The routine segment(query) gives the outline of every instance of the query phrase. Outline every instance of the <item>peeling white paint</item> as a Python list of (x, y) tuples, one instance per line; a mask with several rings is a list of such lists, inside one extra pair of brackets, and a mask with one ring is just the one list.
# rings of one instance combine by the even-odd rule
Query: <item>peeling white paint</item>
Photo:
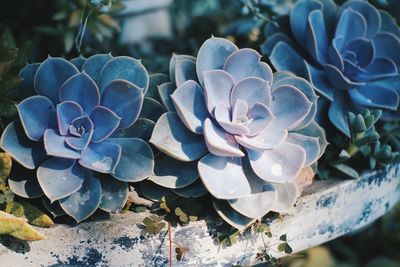
[[(157, 236), (147, 237), (141, 236), (140, 229), (135, 225), (142, 221), (146, 214), (129, 212), (121, 215), (111, 215), (111, 219), (104, 221), (86, 222), (74, 227), (61, 225), (48, 229), (39, 229), (47, 236), (46, 240), (32, 243), (13, 241), (4, 237), (0, 237), (0, 258), (1, 266), (47, 266), (61, 264), (99, 266), (169, 266), (169, 247), (168, 236), (165, 230)], [(400, 166), (392, 166), (382, 172), (367, 174), (358, 180), (334, 181), (317, 181), (307, 190), (297, 203), (292, 215), (287, 215), (282, 218), (272, 222), (271, 229), (275, 239), (268, 240), (274, 243), (281, 234), (287, 233), (288, 241), (295, 252), (315, 246), (358, 229), (372, 222), (381, 216), (400, 199)], [(192, 223), (184, 227), (179, 226), (172, 229), (172, 238), (174, 242), (173, 252), (177, 245), (189, 247), (189, 251), (185, 256), (184, 262), (178, 262), (175, 257), (175, 251), (173, 257), (173, 266), (231, 266), (235, 264), (247, 265), (257, 263), (254, 255), (264, 247), (260, 236), (248, 234), (240, 238), (240, 242), (230, 247), (223, 247), (217, 244), (212, 237), (218, 222), (215, 218), (208, 218), (207, 222), (201, 221)]]

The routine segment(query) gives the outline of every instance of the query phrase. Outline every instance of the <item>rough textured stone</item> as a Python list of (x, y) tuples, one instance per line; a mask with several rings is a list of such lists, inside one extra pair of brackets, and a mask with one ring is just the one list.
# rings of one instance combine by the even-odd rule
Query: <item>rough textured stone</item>
[[(136, 224), (141, 222), (146, 214), (129, 213), (111, 216), (110, 220), (100, 220), (92, 222), (85, 222), (74, 227), (62, 225), (47, 229), (39, 229), (47, 238), (43, 241), (29, 243), (5, 237), (0, 237), (0, 258), (1, 266), (57, 266), (64, 265), (115, 266), (169, 266), (169, 249), (168, 232), (162, 231), (158, 236), (148, 237), (143, 236)], [(292, 213), (272, 222), (271, 229), (275, 239), (285, 233), (294, 252), (304, 250), (366, 226), (387, 212), (400, 198), (400, 166), (392, 166), (381, 172), (364, 174), (359, 180), (331, 181), (318, 181), (306, 190), (293, 209)], [(242, 236), (239, 242), (230, 247), (222, 247), (212, 237), (218, 222), (214, 217), (203, 221), (195, 222), (183, 227), (172, 228), (173, 250), (173, 266), (231, 266), (235, 264), (247, 265), (256, 263), (255, 254), (264, 248), (261, 235), (249, 234)], [(175, 250), (178, 244), (189, 248), (183, 262), (177, 262)], [(273, 239), (266, 240), (274, 244)], [(273, 254), (278, 257), (283, 255)]]

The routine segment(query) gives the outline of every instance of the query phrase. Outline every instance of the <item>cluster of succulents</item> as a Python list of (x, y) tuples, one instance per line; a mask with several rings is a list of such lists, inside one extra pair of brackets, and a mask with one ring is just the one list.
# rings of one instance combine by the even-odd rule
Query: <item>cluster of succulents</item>
[[(295, 3), (289, 15), (281, 17), (266, 27), (268, 38), (262, 47), (277, 72), (273, 73), (271, 68), (257, 51), (248, 48), (240, 49), (228, 39), (212, 37), (205, 41), (195, 56), (174, 54), (170, 60), (169, 75), (159, 74), (149, 75), (140, 61), (129, 57), (114, 57), (110, 54), (99, 54), (87, 58), (79, 57), (69, 61), (51, 56), (43, 62), (26, 65), (21, 71), (18, 92), (23, 100), (16, 106), (19, 118), (8, 125), (1, 136), (0, 147), (14, 159), (7, 186), (15, 194), (24, 198), (42, 198), (43, 204), (54, 216), (67, 214), (79, 222), (89, 217), (99, 208), (108, 212), (121, 211), (128, 199), (128, 183), (133, 183), (138, 193), (151, 200), (160, 202), (160, 208), (174, 214), (183, 222), (198, 220), (197, 212), (167, 199), (190, 198), (189, 206), (205, 195), (210, 194), (213, 207), (221, 218), (237, 229), (245, 229), (271, 211), (285, 213), (290, 211), (304, 186), (309, 184), (317, 162), (324, 153), (327, 143), (324, 130), (316, 121), (324, 123), (325, 116), (350, 140), (330, 164), (339, 171), (358, 178), (358, 173), (342, 163), (354, 154), (369, 147), (373, 142), (374, 165), (378, 159), (385, 164), (398, 157), (386, 143), (380, 144), (375, 125), (379, 118), (394, 119), (398, 117), (399, 64), (400, 30), (391, 16), (363, 1), (351, 0), (339, 7), (331, 0), (300, 0)], [(157, 217), (148, 217), (143, 225), (151, 232), (157, 233), (166, 225)], [(108, 8), (113, 1), (89, 1), (96, 7)]]
[(343, 133), (350, 137), (350, 131), (347, 116), (348, 112), (359, 114), (366, 108), (384, 110), (382, 119), (399, 119), (398, 105), (399, 107), (400, 78), (398, 70), (400, 59), (397, 52), (400, 48), (400, 30), (393, 17), (385, 11), (379, 10), (366, 1), (358, 0), (349, 0), (339, 7), (331, 0), (299, 0), (294, 6), (289, 15), (283, 16), (267, 26), (266, 33), (267, 39), (262, 48), (263, 52), (268, 55), (274, 67), (279, 71), (290, 71), (310, 81), (316, 90), (322, 97), (319, 103), (320, 114), (321, 120), (329, 116), (330, 121)]
[(128, 192), (128, 182), (136, 182), (147, 178), (153, 171), (154, 164), (152, 151), (149, 145), (141, 139), (130, 137), (128, 131), (138, 118), (149, 83), (148, 73), (139, 60), (127, 57), (113, 57), (109, 54), (99, 54), (86, 59), (80, 57), (69, 62), (61, 58), (50, 57), (41, 63), (29, 64), (21, 70), (20, 75), (23, 80), (18, 89), (22, 96), (28, 97), (17, 105), (19, 120), (10, 123), (3, 133), (1, 139), (1, 147), (10, 154), (18, 164), (14, 164), (8, 182), (13, 192), (19, 196), (33, 198), (42, 196), (47, 207), (60, 208), (78, 222), (90, 216), (99, 208), (109, 212), (121, 210), (127, 200)]
[[(171, 60), (170, 67), (171, 82), (163, 84), (159, 87), (159, 95), (168, 111), (159, 118), (154, 128), (150, 142), (164, 154), (155, 160), (155, 175), (148, 179), (155, 184), (180, 191), (191, 191), (203, 185), (214, 198), (213, 204), (218, 213), (229, 223), (238, 228), (246, 227), (271, 210), (285, 212), (293, 205), (297, 195), (295, 179), (302, 169), (315, 163), (323, 153), (326, 143), (323, 130), (314, 122), (318, 98), (315, 94), (311, 85), (305, 80), (286, 72), (273, 74), (268, 64), (260, 61), (261, 57), (254, 49), (239, 49), (231, 42), (225, 39), (213, 37), (204, 42), (196, 58), (185, 55), (174, 55)], [(186, 174), (176, 173), (183, 169), (187, 169)], [(201, 184), (196, 181), (200, 176)]]

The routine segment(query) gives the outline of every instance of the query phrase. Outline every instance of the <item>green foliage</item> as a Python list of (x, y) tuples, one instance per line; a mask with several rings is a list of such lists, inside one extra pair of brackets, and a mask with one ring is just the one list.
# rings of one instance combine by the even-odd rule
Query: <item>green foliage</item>
[(224, 223), (217, 228), (217, 238), (220, 243), (225, 246), (230, 246), (234, 244), (238, 241), (240, 235), (240, 231), (237, 229), (225, 223)]
[(371, 169), (395, 163), (400, 161), (400, 157), (399, 152), (393, 151), (391, 144), (388, 141), (390, 133), (393, 129), (384, 130), (378, 129), (377, 123), (382, 113), (380, 110), (370, 111), (366, 109), (360, 114), (349, 113), (348, 118), (350, 133), (350, 139), (342, 135), (336, 135), (319, 164), (318, 169), (318, 176), (323, 179), (339, 177), (345, 177), (355, 179), (359, 177), (359, 172), (366, 169), (364, 168), (369, 165)]
[(141, 225), (139, 225), (144, 231), (146, 233), (151, 235), (155, 235), (160, 233), (162, 229), (166, 226), (166, 223), (162, 221), (163, 219), (163, 217), (152, 214), (148, 217), (145, 217)]
[(25, 64), (26, 64), (29, 51), (29, 44), (27, 44), (20, 49), (17, 49), (14, 45), (14, 39), (10, 32), (6, 29), (0, 29), (0, 122), (4, 125), (4, 119), (10, 119), (16, 116), (16, 111), (15, 104), (18, 96), (16, 88), (20, 81), (18, 74), (19, 69)]
[[(104, 12), (109, 12), (111, 13), (119, 10), (123, 7), (120, 1), (116, 2), (110, 0), (108, 1), (91, 1), (89, 2), (85, 0), (58, 0), (59, 11), (52, 16), (53, 23), (50, 25), (45, 25), (37, 27), (36, 32), (53, 37), (63, 41), (65, 54), (69, 52), (76, 46), (79, 50), (81, 45), (80, 40), (85, 34), (86, 29), (87, 27), (89, 38), (94, 36), (95, 44), (101, 44), (106, 39), (112, 38), (115, 32), (120, 30), (118, 24), (114, 19), (114, 18)], [(90, 50), (91, 43), (93, 46), (93, 42), (91, 39), (85, 46), (85, 50)]]
[(202, 206), (197, 199), (189, 198), (185, 198), (175, 195), (168, 195), (161, 198), (160, 208), (166, 213), (168, 219), (174, 222), (186, 223), (192, 221), (197, 221), (202, 210)]

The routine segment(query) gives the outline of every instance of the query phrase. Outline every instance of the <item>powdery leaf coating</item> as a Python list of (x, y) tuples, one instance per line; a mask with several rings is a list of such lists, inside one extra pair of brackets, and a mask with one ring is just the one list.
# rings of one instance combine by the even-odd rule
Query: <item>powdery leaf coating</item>
[[(37, 197), (43, 194), (52, 202), (59, 201), (61, 208), (78, 222), (87, 218), (100, 207), (110, 211), (121, 210), (125, 203), (123, 193), (127, 188), (126, 182), (141, 181), (153, 173), (154, 163), (153, 154), (149, 145), (139, 138), (125, 138), (123, 133), (116, 138), (110, 138), (117, 130), (131, 127), (139, 117), (148, 85), (149, 78), (146, 70), (139, 60), (127, 57), (113, 57), (108, 54), (93, 56), (87, 59), (77, 58), (69, 62), (61, 58), (49, 58), (45, 61), (23, 69), (20, 74), (25, 80), (20, 90), (28, 96), (37, 91), (38, 95), (29, 96), (17, 106), (21, 122), (12, 122), (4, 132), (1, 138), (1, 147), (24, 167), (33, 170), (37, 169), (35, 178), (34, 171), (26, 171), (27, 175), (22, 180), (15, 175), (11, 179), (10, 187), (15, 193), (24, 197)], [(109, 181), (101, 184), (97, 172), (106, 173)], [(110, 189), (111, 185), (116, 188)]]
[[(304, 167), (316, 162), (325, 148), (326, 142), (323, 131), (306, 131), (314, 122), (318, 98), (308, 81), (285, 72), (273, 75), (270, 67), (261, 60), (261, 55), (251, 49), (239, 49), (227, 39), (212, 37), (203, 44), (199, 51), (197, 58), (181, 55), (171, 58), (170, 71), (173, 81), (160, 86), (161, 97), (170, 111), (171, 100), (176, 112), (165, 113), (156, 123), (150, 142), (169, 156), (181, 161), (197, 161), (206, 151), (210, 152), (198, 161), (197, 167), (201, 180), (206, 188), (216, 200), (214, 206), (219, 214), (229, 223), (236, 227), (241, 228), (257, 218), (261, 217), (271, 209), (278, 200), (277, 190), (272, 183), (291, 183)], [(171, 171), (169, 179), (174, 182), (178, 181), (179, 177)], [(196, 63), (197, 77), (193, 77), (193, 63)], [(169, 187), (177, 186), (158, 181), (159, 185)], [(261, 200), (264, 204), (261, 209), (255, 209)], [(297, 193), (290, 198), (297, 199)], [(191, 66), (185, 71), (185, 66)]]
[[(331, 103), (329, 109), (329, 119), (341, 132), (349, 136), (350, 132), (347, 117), (348, 112), (355, 112), (368, 108), (384, 110), (383, 118), (400, 119), (398, 110), (400, 88), (398, 84), (399, 76), (400, 57), (398, 52), (400, 48), (400, 35), (399, 28), (394, 19), (386, 12), (378, 10), (372, 5), (366, 1), (352, 0), (345, 2), (342, 6), (338, 6), (331, 0), (301, 0), (296, 2), (289, 15), (276, 20), (274, 23), (270, 23), (266, 30), (267, 40), (262, 46), (263, 52), (268, 55), (274, 67), (279, 71), (290, 71), (310, 81), (320, 95), (328, 99)], [(284, 21), (290, 21), (289, 25), (284, 26)]]

